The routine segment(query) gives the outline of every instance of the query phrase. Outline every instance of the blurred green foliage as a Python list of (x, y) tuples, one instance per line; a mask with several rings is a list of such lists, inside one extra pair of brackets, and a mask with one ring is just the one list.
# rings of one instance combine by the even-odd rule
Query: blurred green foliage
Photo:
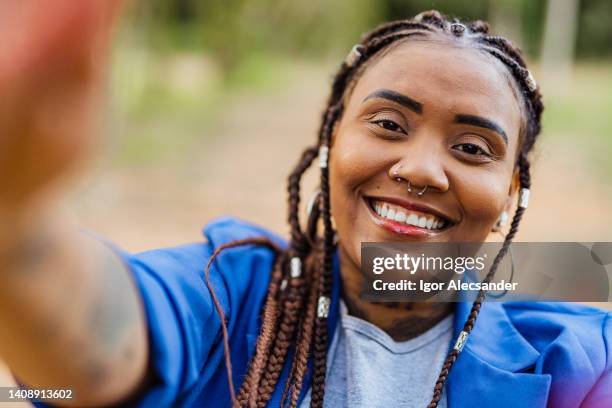
[(151, 0), (138, 3), (134, 11), (137, 21), (145, 24), (139, 28), (146, 30), (152, 46), (162, 50), (190, 49), (195, 50), (206, 50), (214, 55), (225, 71), (230, 71), (254, 55), (278, 53), (292, 55), (301, 54), (320, 56), (334, 48), (354, 42), (366, 27), (370, 27), (382, 18), (380, 9), (373, 0), (345, 0), (331, 1), (321, 0), (299, 1), (265, 0), (252, 1), (246, 0)]
[(612, 173), (612, 162), (610, 158), (612, 151), (612, 117), (609, 113), (612, 109), (612, 95), (609, 91), (612, 87), (612, 62), (601, 63), (581, 63), (575, 67), (572, 80), (565, 92), (554, 95), (544, 95), (545, 110), (543, 116), (543, 137), (553, 144), (555, 140), (563, 139), (575, 145), (577, 149), (586, 153), (592, 159), (591, 166), (609, 185), (609, 178)]
[[(477, 0), (467, 1), (445, 0), (325, 0), (151, 0), (136, 3), (133, 12), (136, 23), (149, 33), (148, 37), (153, 46), (163, 49), (186, 49), (207, 50), (214, 53), (224, 68), (232, 69), (251, 54), (278, 52), (291, 55), (300, 54), (323, 56), (338, 49), (348, 49), (358, 39), (360, 34), (384, 21), (410, 17), (423, 10), (437, 9), (449, 15), (467, 19), (496, 19), (506, 16), (510, 22), (520, 22), (519, 34), (524, 50), (533, 56), (537, 56), (541, 42), (546, 4), (546, 0)], [(612, 2), (608, 0), (582, 0), (579, 4), (579, 17), (577, 39), (577, 56), (582, 57), (612, 56)]]

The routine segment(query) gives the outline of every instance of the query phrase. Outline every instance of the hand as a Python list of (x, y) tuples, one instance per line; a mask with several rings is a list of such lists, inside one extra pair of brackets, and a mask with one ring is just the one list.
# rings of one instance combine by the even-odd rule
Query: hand
[(104, 67), (105, 52), (113, 22), (120, 5), (120, 0), (8, 0), (0, 3), (0, 216), (23, 206), (82, 158), (93, 140), (97, 90)]

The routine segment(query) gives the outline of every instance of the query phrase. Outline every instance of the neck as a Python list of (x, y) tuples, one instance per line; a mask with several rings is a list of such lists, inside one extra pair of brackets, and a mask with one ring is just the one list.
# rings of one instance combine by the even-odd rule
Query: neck
[(370, 302), (361, 299), (360, 294), (364, 280), (363, 276), (358, 265), (353, 263), (340, 245), (341, 274), (343, 291), (342, 296), (347, 306), (349, 314), (367, 321), (382, 329), (396, 341), (405, 341), (424, 333), (448, 315), (454, 308), (452, 303), (418, 302)]

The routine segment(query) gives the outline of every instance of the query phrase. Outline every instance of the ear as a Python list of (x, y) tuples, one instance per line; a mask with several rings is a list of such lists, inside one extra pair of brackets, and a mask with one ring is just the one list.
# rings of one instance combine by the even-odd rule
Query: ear
[(520, 186), (519, 166), (516, 166), (512, 176), (511, 182), (509, 187), (508, 196), (505, 203), (504, 207), (504, 211), (510, 212), (512, 206), (517, 200), (517, 196)]

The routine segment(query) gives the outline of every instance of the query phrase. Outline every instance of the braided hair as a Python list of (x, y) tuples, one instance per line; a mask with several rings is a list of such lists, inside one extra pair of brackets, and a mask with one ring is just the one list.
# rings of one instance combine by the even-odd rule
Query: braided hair
[[(312, 363), (311, 407), (323, 407), (327, 357), (329, 337), (327, 319), (332, 283), (332, 263), (335, 246), (331, 216), (328, 156), (334, 126), (341, 117), (347, 96), (358, 79), (375, 57), (380, 57), (394, 45), (417, 37), (444, 36), (450, 41), (460, 38), (466, 39), (468, 44), (496, 58), (507, 68), (518, 90), (525, 122), (520, 131), (520, 143), (516, 160), (522, 193), (530, 188), (530, 164), (528, 157), (542, 126), (540, 120), (543, 109), (541, 94), (526, 66), (520, 50), (504, 37), (489, 34), (489, 25), (482, 21), (463, 23), (456, 19), (450, 19), (435, 11), (426, 11), (411, 19), (396, 21), (382, 25), (365, 35), (336, 73), (318, 133), (318, 142), (303, 152), (296, 166), (288, 178), (288, 189), (290, 240), (286, 249), (281, 249), (264, 237), (235, 241), (215, 251), (206, 268), (206, 280), (222, 324), (228, 381), (233, 406), (263, 407), (269, 402), (286, 363), (290, 364), (288, 378), (283, 387), (281, 406), (296, 407), (311, 359)], [(227, 328), (223, 312), (208, 278), (211, 264), (222, 251), (240, 245), (262, 245), (274, 250), (276, 257), (262, 311), (262, 323), (254, 355), (249, 364), (246, 375), (237, 396), (233, 384)], [(475, 300), (455, 346), (446, 357), (434, 387), (429, 408), (437, 407), (447, 378), (469, 334), (473, 330), (486, 295), (482, 289)], [(318, 156), (320, 171), (320, 192), (312, 205), (304, 229), (299, 216), (301, 178)], [(509, 231), (483, 282), (491, 282), (517, 231), (526, 206), (519, 205), (513, 217)], [(323, 234), (318, 234), (317, 227), (322, 220)]]

